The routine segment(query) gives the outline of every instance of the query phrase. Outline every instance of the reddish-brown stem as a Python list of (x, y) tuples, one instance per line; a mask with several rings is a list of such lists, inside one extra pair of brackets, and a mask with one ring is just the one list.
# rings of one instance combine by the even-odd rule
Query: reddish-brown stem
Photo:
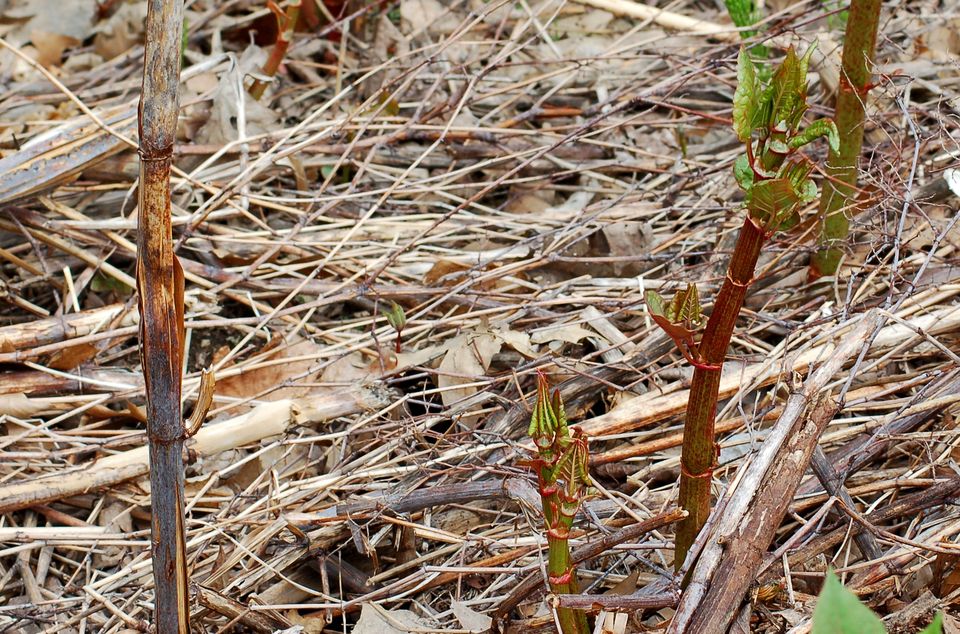
[[(284, 14), (274, 2), (269, 3), (277, 18), (278, 26), (278, 33), (276, 42), (262, 70), (262, 74), (271, 77), (275, 76), (285, 56), (293, 37), (295, 27), (300, 15), (301, 5), (301, 0), (291, 0)], [(264, 80), (256, 79), (250, 87), (249, 93), (255, 100), (259, 100), (262, 96), (268, 83)]]
[(702, 362), (695, 367), (686, 416), (681, 461), (681, 473), (679, 497), (680, 506), (690, 514), (678, 526), (676, 540), (675, 565), (679, 569), (698, 532), (705, 522), (710, 510), (710, 493), (711, 477), (716, 457), (715, 434), (715, 418), (721, 370), (737, 319), (754, 272), (761, 248), (768, 234), (748, 213), (742, 227), (723, 283), (699, 346), (699, 356)]
[(180, 403), (183, 319), (183, 275), (173, 250), (171, 221), (170, 174), (177, 123), (182, 11), (182, 0), (149, 0), (147, 9), (143, 83), (139, 111), (140, 165), (137, 281), (141, 323), (141, 357), (145, 386), (150, 465), (152, 533), (151, 548), (155, 590), (154, 624), (157, 634), (187, 634), (190, 628), (183, 504), (184, 472), (182, 455), (185, 432)]
[(316, 0), (302, 0), (301, 15), (302, 21), (308, 30), (313, 31), (317, 29), (321, 23), (316, 4)]
[(822, 220), (819, 251), (812, 257), (810, 275), (813, 278), (836, 273), (842, 253), (839, 243), (845, 239), (849, 230), (849, 213), (855, 196), (858, 164), (863, 142), (866, 97), (870, 87), (881, 5), (880, 0), (852, 0), (845, 35), (840, 82), (834, 118), (840, 138), (839, 151), (830, 153), (826, 168), (828, 178), (824, 181), (819, 213)]

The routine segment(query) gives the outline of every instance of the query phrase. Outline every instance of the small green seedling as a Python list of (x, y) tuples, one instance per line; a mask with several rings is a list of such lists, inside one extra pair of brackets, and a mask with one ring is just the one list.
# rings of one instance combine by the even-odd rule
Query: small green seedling
[(406, 323), (406, 317), (403, 308), (397, 302), (392, 302), (390, 308), (384, 312), (384, 314), (388, 322), (396, 331), (395, 351), (398, 355), (401, 351), (402, 335), (402, 331)]

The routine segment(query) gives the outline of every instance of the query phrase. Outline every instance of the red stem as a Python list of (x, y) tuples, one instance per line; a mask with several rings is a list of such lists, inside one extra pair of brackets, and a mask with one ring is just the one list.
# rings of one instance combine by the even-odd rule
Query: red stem
[[(278, 13), (277, 17), (278, 25), (278, 33), (276, 42), (262, 70), (262, 74), (271, 77), (275, 76), (285, 56), (293, 37), (294, 32), (301, 10), (301, 0), (291, 0), (285, 13)], [(267, 85), (266, 81), (255, 80), (248, 91), (255, 100), (261, 99)]]
[(678, 525), (676, 540), (675, 565), (679, 569), (697, 534), (705, 522), (710, 510), (710, 486), (717, 450), (715, 443), (715, 415), (722, 367), (738, 316), (754, 273), (761, 249), (768, 235), (748, 214), (740, 232), (728, 269), (728, 273), (717, 298), (699, 347), (700, 357), (703, 363), (695, 368), (687, 409), (681, 460), (680, 506), (690, 514)]

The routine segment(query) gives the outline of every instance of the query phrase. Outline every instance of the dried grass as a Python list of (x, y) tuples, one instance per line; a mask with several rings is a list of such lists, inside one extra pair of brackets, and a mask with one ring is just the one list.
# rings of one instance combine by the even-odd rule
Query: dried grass
[[(184, 391), (189, 410), (203, 367), (214, 367), (220, 386), (210, 418), (188, 453), (187, 524), (196, 631), (337, 630), (363, 619), (413, 619), (428, 630), (470, 629), (509, 603), (516, 631), (553, 628), (538, 582), (521, 598), (522, 579), (541, 572), (544, 556), (534, 491), (523, 468), (527, 407), (538, 367), (562, 385), (575, 417), (591, 434), (600, 491), (579, 523), (578, 546), (673, 508), (678, 467), (679, 418), (690, 373), (650, 323), (640, 298), (643, 289), (697, 280), (706, 299), (716, 291), (737, 219), (737, 191), (729, 169), (738, 149), (729, 122), (736, 47), (727, 28), (711, 39), (570, 2), (405, 1), (379, 11), (354, 3), (340, 41), (297, 33), (279, 78), (258, 106), (239, 107), (235, 67), (264, 4), (197, 1), (189, 4), (190, 27), (174, 193), (175, 235), (187, 278), (188, 349)], [(5, 49), (0, 65), (10, 83), (3, 95), (0, 251), (3, 294), (0, 495), (0, 623), (6, 632), (142, 632), (150, 619), (149, 492), (142, 456), (145, 441), (132, 286), (136, 157), (128, 141), (142, 50), (134, 43), (115, 59), (41, 73)], [(958, 594), (953, 543), (960, 526), (946, 481), (955, 480), (958, 302), (956, 199), (918, 200), (956, 160), (958, 73), (920, 39), (944, 36), (920, 0), (898, 5), (886, 19), (881, 47), (882, 75), (870, 121), (863, 187), (869, 210), (857, 219), (853, 246), (838, 280), (811, 285), (804, 281), (814, 226), (808, 222), (765, 252), (726, 371), (718, 494), (757, 447), (799, 373), (822, 362), (868, 307), (883, 306), (884, 325), (868, 350), (829, 387), (846, 402), (821, 441), (867, 521), (877, 521), (886, 565), (862, 560), (848, 530), (856, 521), (826, 512), (835, 506), (808, 477), (782, 526), (763, 581), (779, 581), (790, 566), (785, 591), (753, 609), (756, 631), (801, 625), (828, 561), (880, 612), (896, 613), (931, 585), (948, 606)], [(587, 592), (667, 594), (673, 530), (668, 525), (610, 548), (581, 567)], [(773, 14), (778, 43), (828, 38), (820, 6), (800, 3)], [(396, 301), (408, 316), (399, 356), (384, 313)], [(642, 631), (671, 614), (666, 607), (633, 614), (626, 631)], [(723, 24), (716, 7), (686, 3), (668, 9)], [(57, 133), (44, 153), (25, 162), (29, 147), (44, 132)], [(827, 112), (825, 85), (814, 76), (811, 100)], [(886, 518), (901, 499), (913, 505)]]

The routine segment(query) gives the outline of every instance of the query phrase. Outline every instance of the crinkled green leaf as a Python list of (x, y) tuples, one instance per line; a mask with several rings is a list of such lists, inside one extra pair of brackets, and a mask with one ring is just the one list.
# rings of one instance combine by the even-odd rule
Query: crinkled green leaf
[(753, 219), (762, 224), (769, 230), (776, 230), (783, 227), (794, 226), (799, 219), (797, 215), (797, 208), (800, 202), (800, 197), (795, 191), (791, 182), (785, 178), (779, 178), (756, 182), (752, 188), (747, 203), (747, 209)]
[(799, 191), (809, 176), (812, 170), (812, 165), (806, 161), (801, 159), (794, 159), (784, 164), (780, 170), (778, 176), (786, 179), (790, 182), (795, 191)]
[(384, 311), (384, 314), (388, 322), (394, 329), (399, 331), (405, 326), (406, 322), (405, 312), (401, 306), (395, 302), (392, 302), (390, 308)]
[(785, 122), (788, 129), (792, 130), (796, 128), (807, 108), (806, 100), (807, 92), (806, 76), (810, 50), (802, 59), (798, 57), (794, 49), (790, 47), (783, 62), (774, 74), (770, 84), (771, 114), (772, 118), (768, 120), (768, 126), (772, 127), (774, 123)]
[(647, 290), (645, 293), (645, 299), (648, 309), (652, 315), (667, 318), (666, 309), (666, 303), (663, 297), (656, 290)]
[(818, 189), (815, 182), (811, 179), (806, 179), (799, 185), (801, 186), (795, 188), (801, 200), (801, 204), (806, 204), (815, 200), (818, 194)]
[(702, 315), (699, 297), (697, 288), (695, 284), (688, 284), (685, 290), (678, 290), (675, 294), (670, 307), (670, 313), (671, 321), (695, 327), (699, 327), (702, 322)]
[(826, 137), (830, 148), (834, 152), (839, 151), (839, 134), (835, 124), (831, 119), (819, 119), (791, 138), (789, 142), (790, 149), (797, 149), (802, 147), (820, 137)]
[(733, 126), (739, 140), (743, 142), (748, 142), (752, 134), (759, 89), (756, 69), (745, 48), (741, 47), (738, 58), (737, 75), (738, 84), (733, 99)]
[(790, 149), (788, 145), (784, 141), (777, 139), (773, 139), (768, 143), (767, 150), (776, 154), (785, 155), (789, 153)]
[(693, 336), (702, 323), (702, 317), (696, 285), (688, 285), (686, 289), (676, 293), (672, 301), (668, 304), (658, 292), (652, 290), (646, 291), (645, 297), (650, 315), (666, 334), (679, 343)]
[(827, 574), (826, 580), (816, 605), (813, 616), (812, 634), (884, 634), (885, 630), (881, 620), (850, 591), (844, 588), (831, 569)]
[(749, 192), (752, 187), (754, 179), (754, 172), (749, 161), (749, 157), (745, 154), (741, 154), (736, 158), (733, 168), (735, 178), (738, 184), (744, 191)]

